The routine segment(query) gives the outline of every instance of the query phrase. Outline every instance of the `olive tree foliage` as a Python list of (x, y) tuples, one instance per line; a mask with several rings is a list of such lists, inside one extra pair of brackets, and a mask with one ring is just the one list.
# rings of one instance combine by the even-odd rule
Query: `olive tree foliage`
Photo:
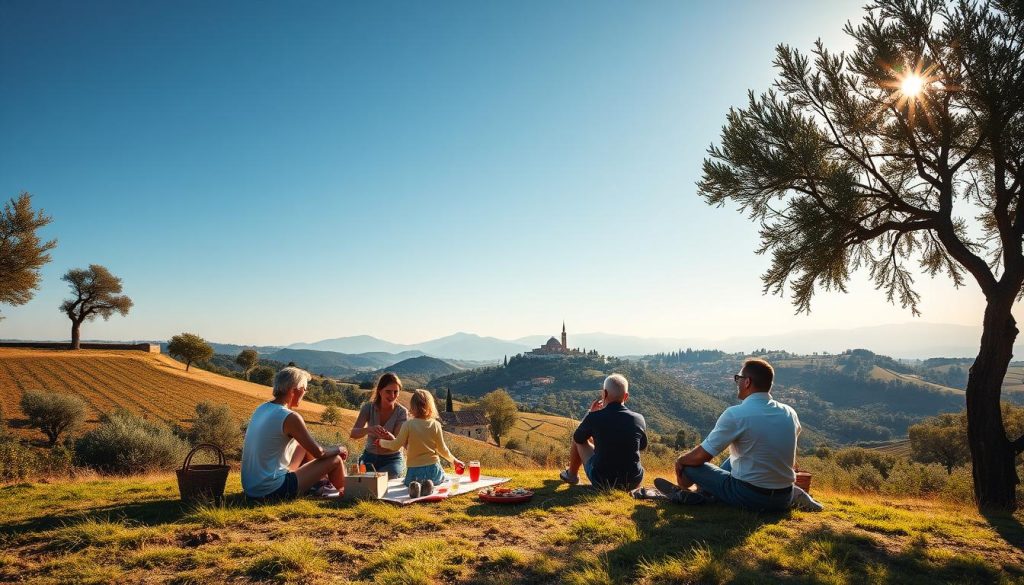
[(922, 463), (937, 463), (945, 466), (947, 473), (952, 473), (953, 468), (968, 462), (970, 458), (967, 442), (967, 427), (965, 413), (945, 413), (908, 427), (908, 437), (910, 441), (912, 459)]
[[(908, 428), (912, 459), (922, 463), (937, 463), (943, 465), (950, 474), (955, 467), (971, 462), (971, 457), (968, 445), (968, 426), (966, 412), (944, 413), (926, 419)], [(1004, 402), (1001, 406), (1003, 424), (1009, 434), (1024, 434), (1024, 408)]]
[(49, 447), (56, 445), (61, 435), (72, 431), (86, 420), (86, 404), (79, 396), (75, 395), (41, 391), (29, 390), (22, 395), (20, 406), (31, 426), (38, 429), (46, 435)]
[(243, 435), (239, 421), (235, 419), (227, 404), (218, 404), (208, 401), (202, 401), (195, 406), (196, 417), (191, 428), (188, 433), (189, 442), (194, 445), (205, 443), (213, 444), (219, 447), (230, 457), (235, 457), (241, 450)]
[(253, 349), (244, 349), (236, 356), (235, 361), (236, 364), (243, 368), (243, 373), (248, 381), (250, 371), (259, 363), (259, 354)]
[(509, 394), (503, 389), (497, 389), (483, 396), (479, 402), (479, 406), (487, 413), (489, 430), (497, 445), (501, 447), (501, 438), (507, 434), (513, 427), (518, 417), (518, 407)]
[(59, 309), (72, 321), (72, 349), (80, 349), (80, 329), (83, 322), (92, 320), (101, 315), (106, 321), (116, 312), (126, 317), (134, 302), (127, 296), (122, 295), (122, 280), (114, 275), (104, 266), (93, 264), (87, 269), (71, 269), (61, 277), (71, 288), (73, 298), (65, 300)]
[(1005, 1), (880, 0), (869, 5), (862, 23), (845, 26), (856, 45), (850, 53), (833, 53), (817, 42), (809, 55), (784, 45), (778, 46), (774, 63), (779, 73), (773, 89), (757, 96), (751, 91), (746, 107), (729, 110), (720, 143), (709, 149), (698, 191), (710, 205), (734, 204), (760, 225), (761, 254), (771, 254), (771, 266), (762, 277), (764, 293), (783, 294), (788, 287), (798, 312), (809, 312), (816, 289), (844, 291), (852, 273), (863, 268), (888, 299), (917, 314), (920, 298), (915, 289), (915, 275), (946, 275), (957, 288), (972, 279), (987, 298), (980, 349), (966, 385), (968, 429), (976, 499), (981, 508), (1015, 508), (1016, 471), (1013, 457), (1024, 449), (1024, 438), (1008, 438), (999, 415), (1001, 383), (1010, 360), (1017, 329), (1011, 310), (1024, 284), (1024, 207), (1021, 203), (1024, 171), (1024, 13), (1021, 3)]
[(189, 333), (182, 333), (171, 338), (167, 346), (168, 354), (186, 363), (186, 372), (188, 372), (192, 362), (207, 360), (213, 357), (214, 351), (212, 347), (201, 337), (195, 334)]
[(255, 383), (268, 386), (273, 386), (273, 379), (277, 372), (272, 367), (264, 365), (257, 365), (250, 373), (249, 380)]
[(23, 305), (32, 299), (34, 291), (38, 289), (40, 277), (39, 269), (51, 259), (48, 251), (56, 247), (56, 240), (41, 241), (36, 231), (52, 222), (52, 218), (44, 214), (42, 210), (34, 212), (31, 205), (31, 195), (23, 191), (17, 199), (12, 199), (5, 204), (0, 214), (0, 303), (15, 306)]
[(170, 427), (161, 421), (151, 421), (142, 416), (119, 409), (101, 416), (99, 425), (81, 436), (75, 443), (75, 458), (77, 463), (106, 473), (123, 474), (135, 474), (161, 470), (169, 470), (181, 465), (188, 450), (188, 444), (174, 433)]
[(340, 421), (340, 411), (336, 406), (328, 405), (321, 414), (320, 420), (323, 424), (332, 425), (337, 425)]

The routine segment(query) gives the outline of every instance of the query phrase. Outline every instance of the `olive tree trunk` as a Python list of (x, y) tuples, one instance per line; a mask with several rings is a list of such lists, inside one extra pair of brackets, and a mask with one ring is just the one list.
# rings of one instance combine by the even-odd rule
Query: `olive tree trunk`
[(998, 298), (990, 298), (984, 315), (982, 336), (979, 353), (970, 371), (966, 391), (966, 404), (968, 416), (968, 439), (972, 460), (975, 500), (980, 508), (991, 510), (1014, 510), (1016, 506), (1016, 487), (1019, 482), (1014, 461), (1019, 449), (1007, 438), (1001, 411), (1000, 398), (1002, 384), (1012, 357), (1013, 346), (1018, 330), (1011, 311), (1015, 295), (1005, 294)]

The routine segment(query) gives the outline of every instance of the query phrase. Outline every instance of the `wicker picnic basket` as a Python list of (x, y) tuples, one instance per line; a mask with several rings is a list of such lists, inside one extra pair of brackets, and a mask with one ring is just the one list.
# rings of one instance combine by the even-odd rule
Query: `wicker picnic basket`
[[(222, 450), (214, 444), (203, 443), (197, 445), (189, 452), (184, 461), (181, 469), (176, 470), (178, 486), (181, 500), (186, 503), (207, 499), (212, 499), (219, 503), (223, 497), (227, 477), (229, 469)], [(203, 449), (213, 450), (218, 456), (218, 464), (202, 464), (192, 465), (191, 461), (196, 452)]]

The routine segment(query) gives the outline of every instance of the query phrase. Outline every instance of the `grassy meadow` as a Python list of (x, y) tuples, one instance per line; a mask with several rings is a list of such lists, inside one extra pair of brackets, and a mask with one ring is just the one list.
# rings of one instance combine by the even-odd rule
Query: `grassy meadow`
[(754, 514), (716, 506), (687, 507), (561, 484), (552, 470), (489, 470), (537, 492), (530, 503), (510, 506), (485, 505), (470, 494), (439, 503), (400, 507), (385, 503), (305, 499), (274, 505), (251, 505), (241, 497), (237, 474), (231, 475), (224, 506), (182, 507), (172, 475), (14, 484), (0, 487), (0, 551), (0, 581), (32, 583), (218, 583), (279, 582), (302, 583), (643, 583), (881, 583), (1024, 583), (1023, 516), (986, 519), (968, 507), (929, 501), (822, 492), (816, 495), (828, 506), (824, 513)]
[[(1024, 583), (1024, 515), (985, 518), (969, 504), (969, 476), (933, 493), (933, 498), (915, 497), (891, 480), (865, 494), (869, 463), (844, 471), (829, 460), (801, 459), (815, 475), (815, 493), (827, 506), (825, 513), (754, 514), (716, 506), (686, 507), (564, 485), (556, 479), (575, 420), (523, 412), (505, 441), (517, 440), (521, 453), (459, 436), (448, 436), (453, 451), (463, 459), (481, 459), (486, 473), (511, 477), (510, 485), (536, 490), (534, 501), (509, 507), (484, 504), (470, 494), (439, 503), (400, 507), (384, 503), (310, 499), (272, 505), (252, 505), (241, 495), (237, 470), (231, 473), (223, 506), (182, 506), (172, 473), (116, 478), (74, 468), (74, 477), (37, 471), (32, 480), (0, 485), (0, 582), (43, 583), (491, 583), (857, 583)], [(118, 351), (67, 352), (0, 348), (0, 398), (4, 403), (4, 430), (29, 444), (42, 436), (26, 426), (17, 405), (23, 391), (35, 389), (78, 394), (88, 402), (91, 413), (83, 431), (98, 424), (99, 414), (122, 408), (187, 428), (201, 400), (228, 404), (240, 421), (270, 395), (270, 388), (184, 366), (166, 356)], [(361, 446), (346, 438), (356, 412), (342, 409), (338, 425), (319, 424), (322, 406), (306, 402), (300, 410), (321, 442)], [(644, 454), (648, 487), (656, 476), (668, 477), (673, 453), (660, 455)], [(890, 455), (901, 455), (907, 446), (893, 443)]]

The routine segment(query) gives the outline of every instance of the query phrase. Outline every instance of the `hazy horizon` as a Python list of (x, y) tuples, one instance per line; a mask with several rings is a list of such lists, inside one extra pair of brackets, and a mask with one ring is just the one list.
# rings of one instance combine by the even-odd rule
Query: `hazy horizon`
[(717, 139), (729, 108), (745, 104), (747, 92), (770, 89), (774, 46), (782, 42), (807, 51), (819, 36), (830, 49), (850, 48), (841, 26), (863, 18), (862, 2), (734, 2), (726, 6), (657, 2), (629, 6), (608, 2), (422, 5), (415, 3), (355, 5), (321, 2), (293, 6), (238, 3), (0, 4), (0, 75), (14, 91), (0, 93), (0, 199), (26, 191), (54, 220), (40, 235), (59, 239), (34, 300), (22, 307), (1, 306), (0, 338), (67, 339), (71, 323), (57, 309), (68, 290), (59, 277), (71, 268), (101, 263), (124, 280), (124, 292), (136, 302), (129, 316), (84, 324), (82, 334), (89, 339), (164, 339), (186, 330), (218, 342), (269, 345), (363, 334), (408, 344), (462, 330), (507, 340), (557, 330), (563, 320), (581, 330), (647, 337), (716, 338), (909, 322), (979, 326), (985, 303), (974, 282), (957, 291), (947, 278), (918, 277), (923, 318), (887, 303), (862, 272), (854, 275), (847, 294), (819, 291), (809, 315), (794, 316), (788, 297), (763, 296), (760, 278), (770, 259), (757, 256), (758, 228), (735, 210), (710, 208), (695, 193), (705, 149)]

